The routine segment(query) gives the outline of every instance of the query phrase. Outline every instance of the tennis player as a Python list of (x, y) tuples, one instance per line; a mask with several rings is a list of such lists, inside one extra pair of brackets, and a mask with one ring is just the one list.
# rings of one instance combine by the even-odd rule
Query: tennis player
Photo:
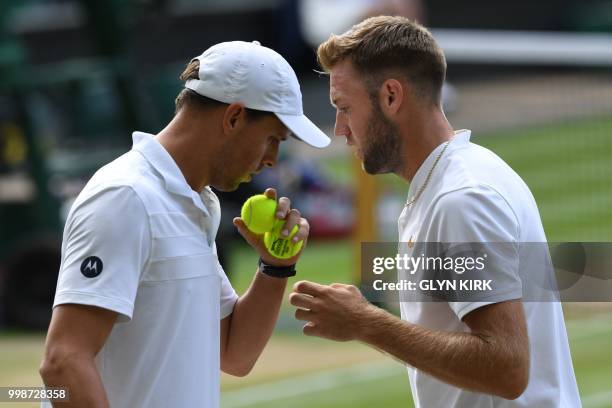
[[(275, 324), (288, 276), (294, 275), (299, 254), (285, 261), (270, 257), (259, 236), (249, 233), (240, 217), (233, 220), (236, 228), (261, 257), (251, 285), (243, 296), (238, 297), (217, 260), (215, 240), (220, 219), (220, 204), (210, 185), (222, 191), (231, 191), (265, 166), (275, 166), (280, 143), (291, 133), (315, 147), (325, 147), (330, 139), (303, 115), (301, 93), (295, 72), (279, 54), (259, 44), (235, 41), (215, 45), (190, 62), (181, 78), (187, 82), (176, 100), (176, 116), (157, 136), (135, 131), (132, 150), (97, 171), (77, 199), (70, 212), (64, 231), (62, 259), (53, 311), (40, 372), (47, 387), (67, 387), (70, 402), (54, 404), (59, 407), (97, 407), (136, 408), (199, 407), (214, 408), (219, 406), (220, 370), (239, 377), (248, 374), (268, 340)], [(296, 240), (307, 240), (310, 226), (285, 196), (278, 200), (277, 218), (285, 220), (285, 231), (299, 225)], [(266, 195), (276, 199), (276, 191), (268, 188)]]
[(453, 130), (442, 111), (440, 97), (446, 66), (443, 52), (425, 28), (404, 18), (380, 16), (365, 20), (340, 36), (333, 35), (318, 48), (318, 57), (323, 69), (330, 74), (330, 98), (336, 110), (335, 134), (354, 147), (365, 171), (371, 174), (394, 173), (410, 183), (407, 200), (398, 222), (400, 241), (408, 246), (418, 243), (510, 243), (511, 250), (487, 259), (487, 277), (495, 284), (486, 296), (469, 301), (423, 302), (401, 302), (401, 319), (369, 304), (355, 287), (341, 284), (325, 285), (304, 281), (296, 283), (289, 302), (298, 307), (295, 317), (306, 322), (303, 333), (339, 341), (358, 340), (393, 356), (406, 364), (416, 407), (464, 408), (579, 407), (580, 403), (561, 306), (558, 302), (523, 302), (517, 260), (523, 243), (547, 242), (534, 198), (521, 178), (494, 153), (470, 142), (470, 130)]

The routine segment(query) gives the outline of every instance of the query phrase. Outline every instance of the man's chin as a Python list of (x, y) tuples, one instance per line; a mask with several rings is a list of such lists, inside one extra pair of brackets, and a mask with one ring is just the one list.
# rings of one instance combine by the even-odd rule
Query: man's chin
[(394, 173), (393, 169), (386, 168), (385, 166), (375, 165), (372, 164), (364, 161), (362, 161), (362, 169), (367, 173), (371, 175), (376, 175)]
[(237, 190), (241, 183), (247, 183), (251, 181), (251, 176), (247, 176), (236, 180), (225, 183), (221, 185), (215, 185), (213, 186), (216, 190), (224, 192), (229, 192)]
[(216, 191), (225, 192), (231, 192), (236, 190), (243, 181), (239, 180), (232, 183), (217, 184), (213, 184), (212, 187), (214, 187)]

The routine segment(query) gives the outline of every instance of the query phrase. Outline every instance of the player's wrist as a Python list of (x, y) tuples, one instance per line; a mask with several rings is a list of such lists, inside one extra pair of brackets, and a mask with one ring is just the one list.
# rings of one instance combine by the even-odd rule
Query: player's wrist
[(258, 263), (258, 268), (259, 272), (271, 277), (278, 278), (286, 278), (290, 277), (295, 276), (297, 272), (295, 268), (296, 264), (284, 265), (274, 265), (267, 262), (260, 257)]
[(363, 342), (367, 344), (372, 344), (376, 342), (375, 338), (380, 335), (379, 329), (377, 326), (384, 318), (385, 311), (373, 305), (368, 303), (364, 308), (359, 318), (355, 333), (355, 340)]

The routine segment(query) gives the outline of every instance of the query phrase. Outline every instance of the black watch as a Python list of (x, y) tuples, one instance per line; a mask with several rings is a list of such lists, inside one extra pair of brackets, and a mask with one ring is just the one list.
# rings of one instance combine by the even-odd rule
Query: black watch
[(287, 266), (275, 266), (267, 264), (260, 258), (258, 263), (258, 267), (261, 272), (269, 276), (279, 278), (286, 278), (297, 275), (296, 274), (295, 264)]

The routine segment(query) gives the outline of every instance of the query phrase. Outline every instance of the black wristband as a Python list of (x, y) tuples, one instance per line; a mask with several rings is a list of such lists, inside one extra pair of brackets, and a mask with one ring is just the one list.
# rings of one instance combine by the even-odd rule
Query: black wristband
[(260, 257), (258, 264), (258, 267), (261, 272), (269, 276), (279, 278), (285, 278), (297, 275), (296, 274), (295, 264), (287, 266), (275, 266), (266, 264)]

